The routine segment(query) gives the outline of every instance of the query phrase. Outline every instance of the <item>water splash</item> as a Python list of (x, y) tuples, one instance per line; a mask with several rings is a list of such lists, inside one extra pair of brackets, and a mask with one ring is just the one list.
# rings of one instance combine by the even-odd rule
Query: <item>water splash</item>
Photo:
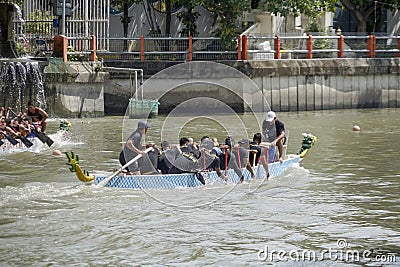
[(32, 87), (32, 92), (36, 93), (35, 97), (37, 104), (40, 108), (45, 109), (47, 108), (45, 96), (44, 86), (42, 76), (40, 72), (39, 66), (37, 62), (27, 62), (26, 64), (27, 70), (28, 76), (27, 74), (27, 79)]
[(47, 108), (46, 102), (44, 85), (38, 62), (28, 62), (24, 64), (20, 62), (8, 62), (4, 65), (0, 66), (0, 85), (1, 101), (0, 106), (10, 107), (14, 110), (25, 111), (25, 106), (29, 99), (34, 101), (36, 105), (43, 109)]

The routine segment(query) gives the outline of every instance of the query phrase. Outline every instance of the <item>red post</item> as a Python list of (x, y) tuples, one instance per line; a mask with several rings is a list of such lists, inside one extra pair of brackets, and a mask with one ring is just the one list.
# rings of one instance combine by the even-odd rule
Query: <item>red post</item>
[(367, 42), (369, 52), (369, 56), (370, 58), (374, 58), (376, 55), (376, 39), (375, 35), (369, 35), (369, 38)]
[(306, 47), (307, 51), (308, 50), (306, 58), (308, 59), (312, 59), (313, 58), (312, 49), (313, 42), (312, 37), (312, 35), (308, 35), (308, 38), (306, 44), (307, 49)]
[(188, 54), (189, 52), (188, 59), (190, 61), (192, 61), (193, 55), (193, 45), (192, 38), (191, 34), (188, 38), (189, 43), (188, 46)]
[(338, 51), (339, 49), (338, 56), (339, 58), (343, 58), (344, 56), (344, 36), (342, 35), (340, 35), (338, 41)]
[(241, 39), (240, 35), (238, 35), (237, 40), (238, 44), (237, 45), (238, 49), (237, 54), (237, 60), (241, 60)]
[(143, 60), (141, 61), (145, 60), (145, 40), (143, 35), (141, 36), (140, 45), (140, 60)]
[(79, 41), (78, 39), (78, 51), (82, 51), (84, 49), (82, 48), (83, 46), (81, 38)]
[(280, 53), (281, 47), (281, 43), (280, 38), (281, 37), (277, 36), (276, 37), (274, 40), (274, 48), (275, 52), (274, 57), (276, 59), (281, 59), (281, 51)]
[(55, 57), (62, 57), (64, 62), (66, 62), (68, 61), (67, 54), (68, 38), (66, 36), (62, 35), (59, 35), (54, 37), (54, 40), (53, 53)]
[(248, 44), (247, 37), (246, 35), (242, 35), (242, 47), (241, 56), (242, 60), (248, 60)]
[(96, 52), (97, 44), (97, 39), (95, 35), (91, 35), (90, 46), (91, 53), (89, 59), (89, 60), (94, 62), (97, 61), (97, 56)]
[(376, 57), (376, 35), (373, 35), (373, 49), (374, 53), (373, 51), (373, 57)]

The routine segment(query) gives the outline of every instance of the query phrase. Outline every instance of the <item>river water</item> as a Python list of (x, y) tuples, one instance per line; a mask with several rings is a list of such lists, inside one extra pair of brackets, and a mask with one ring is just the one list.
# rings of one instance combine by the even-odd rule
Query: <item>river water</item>
[[(59, 122), (56, 118), (49, 121), (48, 132), (55, 142), (52, 148), (42, 147), (41, 151), (0, 154), (0, 266), (245, 266), (400, 266), (400, 161), (399, 157), (400, 131), (400, 111), (396, 109), (368, 109), (286, 113), (277, 114), (290, 132), (288, 153), (295, 153), (299, 150), (303, 132), (312, 132), (319, 140), (300, 165), (254, 189), (251, 184), (233, 185), (213, 185), (195, 189), (159, 190), (142, 191), (129, 189), (99, 188), (82, 184), (68, 169), (66, 157), (54, 157), (52, 150), (73, 151), (79, 155), (81, 166), (93, 173), (110, 172), (118, 166), (118, 155), (126, 135), (135, 128), (136, 120), (125, 120), (121, 117), (71, 119), (72, 129), (65, 136), (55, 135)], [(247, 133), (250, 138), (259, 126), (253, 115), (246, 114), (238, 117), (229, 115), (195, 119), (187, 117), (171, 119), (161, 116), (150, 121), (151, 127), (145, 140), (159, 143), (162, 138), (176, 143), (178, 137), (190, 136), (197, 140), (204, 135), (214, 136), (222, 140), (229, 134), (237, 140)], [(360, 125), (361, 132), (352, 132), (352, 125)], [(243, 127), (235, 127), (237, 119), (245, 122)], [(256, 114), (257, 119), (262, 120), (263, 114)]]

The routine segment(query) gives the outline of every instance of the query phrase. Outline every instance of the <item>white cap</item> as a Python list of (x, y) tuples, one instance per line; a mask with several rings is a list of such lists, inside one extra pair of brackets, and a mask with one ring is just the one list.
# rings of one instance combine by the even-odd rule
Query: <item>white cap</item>
[(270, 110), (267, 114), (266, 119), (267, 122), (270, 122), (274, 120), (276, 116), (275, 112), (271, 111)]

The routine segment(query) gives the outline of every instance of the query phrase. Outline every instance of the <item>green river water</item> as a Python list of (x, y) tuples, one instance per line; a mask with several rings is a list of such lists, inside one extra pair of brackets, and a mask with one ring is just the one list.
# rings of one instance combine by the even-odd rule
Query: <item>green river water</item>
[[(121, 117), (70, 119), (73, 127), (66, 136), (55, 135), (59, 122), (55, 117), (50, 120), (48, 132), (55, 142), (52, 148), (44, 147), (34, 152), (0, 153), (0, 266), (270, 266), (400, 266), (400, 161), (399, 157), (400, 139), (400, 111), (396, 109), (367, 109), (285, 113), (276, 113), (290, 132), (288, 153), (295, 153), (299, 150), (303, 132), (312, 132), (319, 140), (300, 165), (265, 183), (256, 190), (250, 190), (250, 183), (237, 186), (218, 184), (195, 189), (159, 190), (139, 190), (95, 187), (82, 184), (68, 169), (66, 157), (55, 157), (52, 150), (73, 151), (79, 155), (81, 166), (91, 172), (110, 172), (118, 166), (118, 154), (127, 135), (134, 130), (137, 120), (125, 120)], [(149, 120), (151, 127), (145, 140), (159, 143), (163, 139), (177, 144), (179, 137), (188, 136), (198, 140), (205, 134), (223, 141), (228, 134), (238, 140), (259, 131), (259, 124), (265, 114), (246, 114), (237, 116), (223, 115), (195, 118), (188, 116), (172, 118), (162, 116)], [(361, 132), (352, 132), (353, 125), (360, 125)]]

